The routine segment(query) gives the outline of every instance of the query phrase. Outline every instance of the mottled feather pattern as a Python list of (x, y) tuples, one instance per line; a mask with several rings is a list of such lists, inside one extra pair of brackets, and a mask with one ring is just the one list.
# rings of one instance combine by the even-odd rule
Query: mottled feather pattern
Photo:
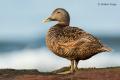
[(56, 55), (67, 58), (68, 59), (87, 59), (96, 54), (100, 52), (103, 52), (100, 48), (104, 47), (100, 41), (95, 37), (88, 33), (83, 30), (76, 27), (72, 27), (68, 26), (65, 27), (61, 25), (57, 25), (53, 26), (53, 27), (49, 29), (46, 39), (46, 42), (49, 49), (53, 51)]

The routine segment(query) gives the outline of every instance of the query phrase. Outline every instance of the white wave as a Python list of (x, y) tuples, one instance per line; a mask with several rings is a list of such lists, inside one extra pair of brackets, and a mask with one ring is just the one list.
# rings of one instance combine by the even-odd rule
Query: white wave
[(2, 54), (1, 52), (0, 57), (0, 68), (7, 68), (22, 69), (39, 69), (41, 71), (49, 71), (59, 68), (63, 66), (67, 66), (67, 65), (69, 62), (67, 60), (54, 55), (55, 54), (51, 54), (51, 52), (46, 49), (37, 49), (33, 50), (29, 49), (27, 49), (20, 51), (16, 51), (8, 53)]

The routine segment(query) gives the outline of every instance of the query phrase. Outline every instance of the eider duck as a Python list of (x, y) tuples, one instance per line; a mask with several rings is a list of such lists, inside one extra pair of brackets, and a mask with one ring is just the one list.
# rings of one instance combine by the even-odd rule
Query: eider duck
[(84, 30), (77, 27), (73, 27), (69, 25), (70, 23), (70, 18), (69, 14), (65, 9), (61, 8), (59, 8), (55, 9), (52, 13), (51, 16), (44, 20), (44, 22), (55, 21), (59, 22), (58, 23), (50, 28), (48, 32), (47, 31), (46, 40), (46, 44), (49, 49), (55, 54), (59, 56), (67, 59), (71, 61), (71, 65), (70, 72), (73, 72), (78, 70), (78, 66), (77, 68), (78, 63), (80, 60), (84, 60), (88, 59), (97, 54), (103, 52), (107, 52), (111, 51), (111, 49), (107, 47), (103, 44), (102, 45), (101, 41), (89, 33), (84, 31)]

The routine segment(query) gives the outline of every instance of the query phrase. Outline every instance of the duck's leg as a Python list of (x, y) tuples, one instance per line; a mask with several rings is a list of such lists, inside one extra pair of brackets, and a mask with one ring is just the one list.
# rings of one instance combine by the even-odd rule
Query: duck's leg
[[(74, 60), (71, 60), (70, 70), (61, 72), (56, 73), (58, 74), (67, 74), (75, 72), (74, 71)], [(68, 66), (68, 68), (69, 68), (69, 67)]]
[(75, 60), (75, 71), (78, 71), (78, 64), (79, 60)]
[(71, 70), (70, 70), (72, 74), (74, 71), (74, 60), (71, 60)]

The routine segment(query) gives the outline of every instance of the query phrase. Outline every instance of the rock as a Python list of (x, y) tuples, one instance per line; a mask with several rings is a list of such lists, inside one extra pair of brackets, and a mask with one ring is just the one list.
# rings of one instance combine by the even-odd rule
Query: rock
[[(60, 75), (50, 72), (52, 73), (48, 72), (49, 73), (45, 72), (39, 72), (36, 70), (23, 70), (7, 69), (1, 69), (0, 72), (0, 80), (119, 80), (120, 74), (120, 67), (116, 67), (112, 68), (83, 68), (78, 70), (80, 71), (70, 74), (66, 74), (62, 75), (58, 74)], [(69, 68), (64, 67), (66, 68), (62, 68), (59, 70), (55, 70), (58, 71), (64, 70)]]

